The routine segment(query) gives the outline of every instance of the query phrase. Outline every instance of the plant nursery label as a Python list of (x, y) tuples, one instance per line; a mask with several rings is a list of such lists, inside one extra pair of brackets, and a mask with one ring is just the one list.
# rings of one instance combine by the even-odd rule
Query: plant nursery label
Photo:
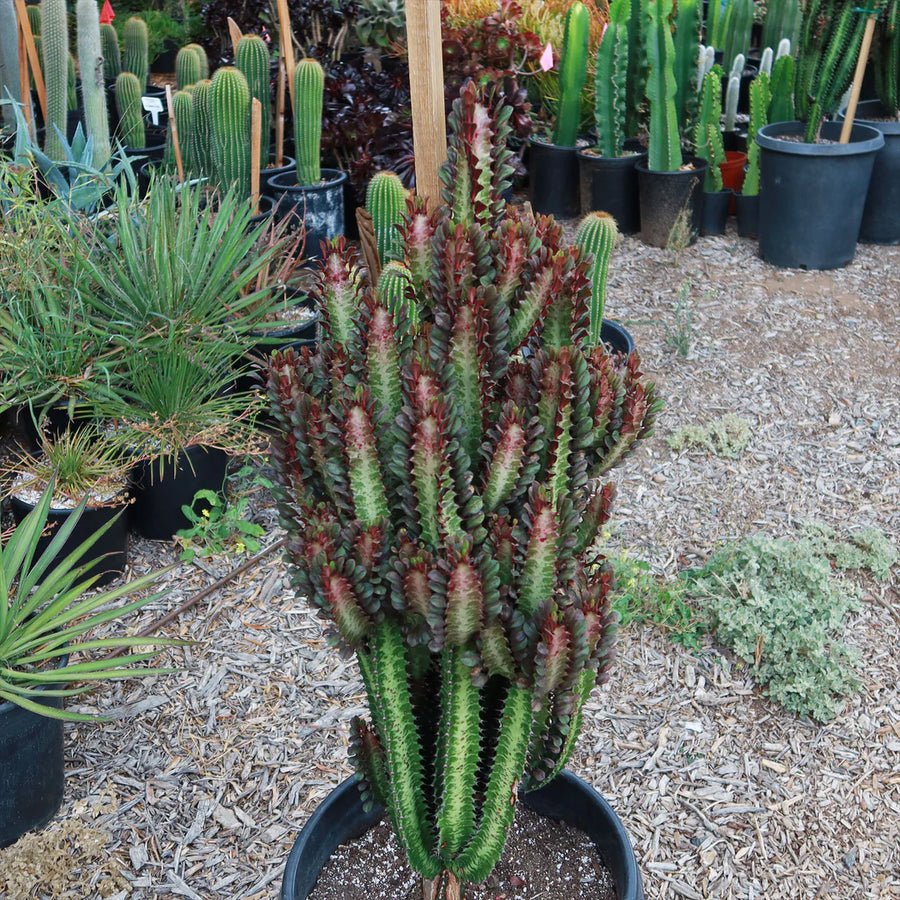
[(539, 60), (539, 63), (543, 71), (549, 71), (553, 66), (553, 55), (551, 43), (548, 42)]
[(159, 115), (163, 109), (163, 104), (161, 98), (149, 96), (142, 96), (142, 103), (143, 109), (151, 114), (152, 122), (154, 126), (159, 125)]

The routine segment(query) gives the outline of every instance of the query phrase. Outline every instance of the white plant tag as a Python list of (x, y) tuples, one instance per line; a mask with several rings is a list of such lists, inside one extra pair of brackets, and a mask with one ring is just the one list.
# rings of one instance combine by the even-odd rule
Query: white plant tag
[(158, 127), (159, 123), (159, 116), (163, 109), (163, 104), (161, 98), (152, 96), (142, 96), (142, 105), (144, 110), (150, 113), (153, 125)]

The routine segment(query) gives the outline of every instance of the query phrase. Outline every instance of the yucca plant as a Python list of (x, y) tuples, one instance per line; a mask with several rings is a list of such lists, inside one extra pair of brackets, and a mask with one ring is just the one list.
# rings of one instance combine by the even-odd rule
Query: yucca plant
[(413, 868), (426, 879), (430, 897), (459, 898), (463, 884), (483, 880), (497, 863), (513, 816), (518, 786), (541, 786), (562, 770), (576, 742), (583, 706), (596, 682), (606, 680), (613, 655), (615, 616), (610, 610), (611, 573), (594, 541), (609, 513), (614, 488), (600, 479), (650, 433), (659, 407), (653, 387), (642, 379), (637, 355), (615, 356), (588, 341), (590, 283), (582, 251), (564, 245), (562, 228), (551, 219), (506, 208), (501, 196), (512, 171), (506, 146), (510, 108), (491, 114), (470, 83), (453, 106), (448, 160), (442, 170), (444, 205), (431, 215), (413, 198), (404, 222), (401, 261), (410, 275), (405, 297), (415, 313), (396, 303), (392, 310), (369, 285), (353, 251), (339, 240), (322, 262), (317, 294), (323, 313), (323, 338), (316, 352), (275, 354), (269, 370), (268, 392), (279, 431), (274, 457), (280, 476), (278, 499), (296, 585), (336, 624), (343, 644), (355, 652), (368, 696), (370, 720), (354, 720), (352, 745), (365, 796), (382, 804)]

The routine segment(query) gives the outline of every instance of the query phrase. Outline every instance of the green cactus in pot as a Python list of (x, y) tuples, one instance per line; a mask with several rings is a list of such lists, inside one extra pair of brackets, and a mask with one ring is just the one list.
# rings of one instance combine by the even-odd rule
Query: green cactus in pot
[(268, 392), (279, 432), (274, 455), (280, 478), (278, 499), (296, 585), (336, 624), (343, 644), (355, 652), (367, 693), (370, 718), (353, 724), (352, 747), (365, 794), (382, 804), (411, 866), (429, 880), (434, 898), (459, 898), (463, 884), (485, 879), (500, 856), (514, 813), (518, 785), (541, 786), (562, 770), (578, 735), (582, 710), (594, 684), (609, 677), (616, 617), (610, 610), (611, 570), (591, 547), (610, 511), (613, 489), (600, 478), (650, 433), (659, 404), (639, 370), (638, 356), (618, 357), (588, 342), (590, 282), (582, 251), (564, 245), (562, 228), (551, 219), (506, 208), (500, 196), (512, 173), (505, 145), (509, 108), (491, 114), (470, 83), (453, 107), (442, 207), (432, 214), (412, 198), (404, 221), (401, 262), (410, 275), (403, 299), (416, 307), (414, 317), (389, 307), (368, 284), (351, 249), (340, 238), (322, 262), (316, 293), (323, 311), (323, 337), (316, 352), (275, 354), (268, 372)]
[(321, 179), (320, 157), (321, 153), (322, 115), (324, 97), (324, 70), (319, 62), (312, 58), (304, 58), (297, 62), (294, 73), (293, 110), (297, 182), (300, 186), (317, 185)]

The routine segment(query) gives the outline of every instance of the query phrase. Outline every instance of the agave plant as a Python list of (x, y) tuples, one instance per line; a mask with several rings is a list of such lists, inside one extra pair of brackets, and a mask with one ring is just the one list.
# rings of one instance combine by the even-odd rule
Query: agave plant
[(484, 880), (498, 860), (513, 816), (518, 787), (543, 785), (563, 768), (578, 736), (583, 705), (612, 662), (616, 616), (610, 611), (611, 572), (593, 543), (610, 511), (613, 487), (598, 480), (650, 433), (660, 402), (640, 374), (638, 355), (616, 356), (588, 342), (590, 283), (582, 251), (563, 244), (562, 228), (551, 219), (507, 209), (501, 198), (512, 171), (505, 149), (510, 108), (491, 113), (470, 83), (452, 108), (450, 153), (442, 172), (444, 206), (432, 215), (411, 198), (404, 224), (402, 263), (409, 275), (403, 302), (390, 306), (368, 282), (352, 251), (339, 241), (322, 263), (318, 287), (326, 335), (315, 352), (276, 354), (269, 369), (268, 391), (280, 432), (274, 453), (280, 477), (279, 502), (296, 583), (336, 625), (342, 643), (356, 652), (372, 718), (354, 721), (352, 744), (365, 795), (383, 805), (412, 867), (422, 875), (431, 896), (458, 898), (464, 883)]

